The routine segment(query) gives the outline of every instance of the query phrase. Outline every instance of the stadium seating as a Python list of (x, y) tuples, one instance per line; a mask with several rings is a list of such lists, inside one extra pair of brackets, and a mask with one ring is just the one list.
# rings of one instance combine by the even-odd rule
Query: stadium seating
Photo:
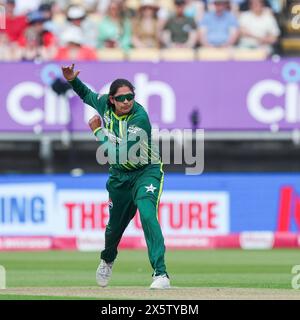
[(125, 54), (121, 49), (113, 48), (102, 48), (104, 49), (100, 49), (97, 51), (98, 59), (101, 61), (123, 61), (125, 58)]
[(171, 48), (169, 49), (163, 49), (161, 52), (161, 56), (162, 60), (173, 61), (191, 61), (195, 59), (195, 53), (193, 49), (185, 48)]
[(231, 57), (231, 49), (225, 49), (207, 48), (201, 48), (197, 50), (197, 54), (196, 55), (198, 60), (229, 60)]
[(159, 49), (142, 48), (140, 49), (131, 49), (127, 56), (129, 61), (159, 61), (160, 59), (161, 54)]
[(234, 60), (241, 60), (250, 61), (263, 60), (267, 58), (267, 53), (265, 50), (261, 49), (240, 49), (236, 48), (236, 49), (232, 51), (232, 56)]

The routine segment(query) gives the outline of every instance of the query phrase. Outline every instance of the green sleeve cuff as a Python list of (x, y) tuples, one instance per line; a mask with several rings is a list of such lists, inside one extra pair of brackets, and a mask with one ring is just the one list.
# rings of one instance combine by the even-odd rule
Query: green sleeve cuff
[(100, 127), (94, 130), (94, 135), (96, 136), (96, 140), (101, 144), (105, 142), (106, 140), (107, 142), (107, 137), (105, 133), (104, 133), (102, 129), (104, 128)]

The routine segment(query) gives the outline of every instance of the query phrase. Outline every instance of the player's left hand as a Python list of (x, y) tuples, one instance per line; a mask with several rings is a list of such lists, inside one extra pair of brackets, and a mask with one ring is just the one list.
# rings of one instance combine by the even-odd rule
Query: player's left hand
[(101, 119), (99, 115), (94, 115), (88, 122), (88, 123), (90, 127), (93, 132), (98, 128), (101, 127)]

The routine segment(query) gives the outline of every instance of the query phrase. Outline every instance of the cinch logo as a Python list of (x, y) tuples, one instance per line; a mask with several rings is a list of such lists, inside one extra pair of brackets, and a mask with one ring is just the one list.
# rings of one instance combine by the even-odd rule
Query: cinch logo
[[(58, 65), (54, 64), (48, 64), (41, 70), (40, 77), (43, 84), (30, 81), (22, 82), (13, 87), (8, 93), (6, 104), (8, 114), (15, 122), (23, 126), (32, 126), (44, 124), (51, 126), (52, 125), (66, 125), (70, 123), (71, 119), (70, 113), (69, 98), (73, 96), (73, 92), (68, 92), (68, 98), (62, 95), (58, 95), (51, 89), (51, 85), (55, 79), (61, 77), (61, 71)], [(84, 108), (84, 116), (86, 123), (91, 115), (91, 110), (88, 108)], [(32, 104), (25, 107), (23, 100), (28, 99), (29, 97)]]
[(296, 194), (295, 190), (290, 186), (281, 187), (280, 194), (279, 210), (278, 217), (278, 222), (277, 231), (284, 232), (290, 231), (291, 222), (292, 218), (295, 219), (296, 225), (300, 231), (300, 196)]
[[(9, 92), (7, 98), (7, 111), (11, 118), (17, 123), (24, 126), (32, 126), (44, 124), (49, 125), (68, 125), (71, 121), (69, 98), (75, 95), (72, 91), (68, 91), (67, 96), (58, 95), (51, 89), (51, 85), (56, 78), (62, 78), (60, 67), (55, 64), (48, 64), (42, 68), (40, 75), (43, 84), (30, 81), (22, 82), (13, 87)], [(148, 109), (148, 101), (151, 96), (159, 96), (161, 99), (161, 120), (165, 123), (173, 123), (176, 119), (176, 100), (174, 90), (167, 83), (160, 81), (150, 81), (147, 74), (141, 73), (137, 73), (134, 78), (134, 85), (136, 89), (136, 100)], [(86, 124), (93, 114), (91, 108), (84, 108), (83, 113), (83, 120)], [(103, 94), (108, 92), (110, 84), (106, 84), (99, 92)], [(26, 98), (31, 98), (31, 105), (24, 106), (22, 101)], [(94, 92), (95, 89), (89, 86)]]
[[(292, 124), (296, 123), (300, 123), (300, 92), (298, 83), (300, 82), (300, 64), (293, 62), (289, 62), (283, 66), (281, 76), (286, 83), (284, 84), (278, 81), (269, 79), (258, 82), (250, 90), (247, 97), (247, 104), (249, 112), (253, 118), (262, 123), (267, 124), (276, 124), (284, 119), (288, 123)], [(263, 100), (267, 95), (271, 95), (277, 98), (284, 98), (284, 105), (274, 105), (272, 108), (264, 106)]]

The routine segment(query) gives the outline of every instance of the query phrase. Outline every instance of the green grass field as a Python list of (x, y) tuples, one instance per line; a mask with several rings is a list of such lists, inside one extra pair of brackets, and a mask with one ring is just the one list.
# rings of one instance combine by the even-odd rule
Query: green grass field
[[(218, 250), (214, 251), (196, 250), (174, 251), (168, 250), (166, 260), (172, 286), (180, 288), (192, 287), (197, 288), (254, 288), (291, 289), (291, 283), (292, 277), (291, 270), (294, 265), (300, 264), (300, 250), (243, 251), (239, 250)], [(47, 287), (63, 288), (74, 287), (95, 287), (95, 271), (98, 266), (99, 253), (82, 252), (50, 251), (52, 252), (16, 252), (0, 253), (0, 265), (5, 267), (7, 274), (7, 289), (20, 288)], [(151, 282), (151, 270), (148, 260), (147, 253), (143, 251), (123, 250), (119, 254), (113, 269), (113, 276), (110, 283), (110, 287), (141, 287), (148, 288)], [(0, 299), (9, 298), (21, 299), (24, 295), (9, 295), (4, 292), (7, 290), (0, 290)], [(41, 295), (40, 299), (50, 297)]]

